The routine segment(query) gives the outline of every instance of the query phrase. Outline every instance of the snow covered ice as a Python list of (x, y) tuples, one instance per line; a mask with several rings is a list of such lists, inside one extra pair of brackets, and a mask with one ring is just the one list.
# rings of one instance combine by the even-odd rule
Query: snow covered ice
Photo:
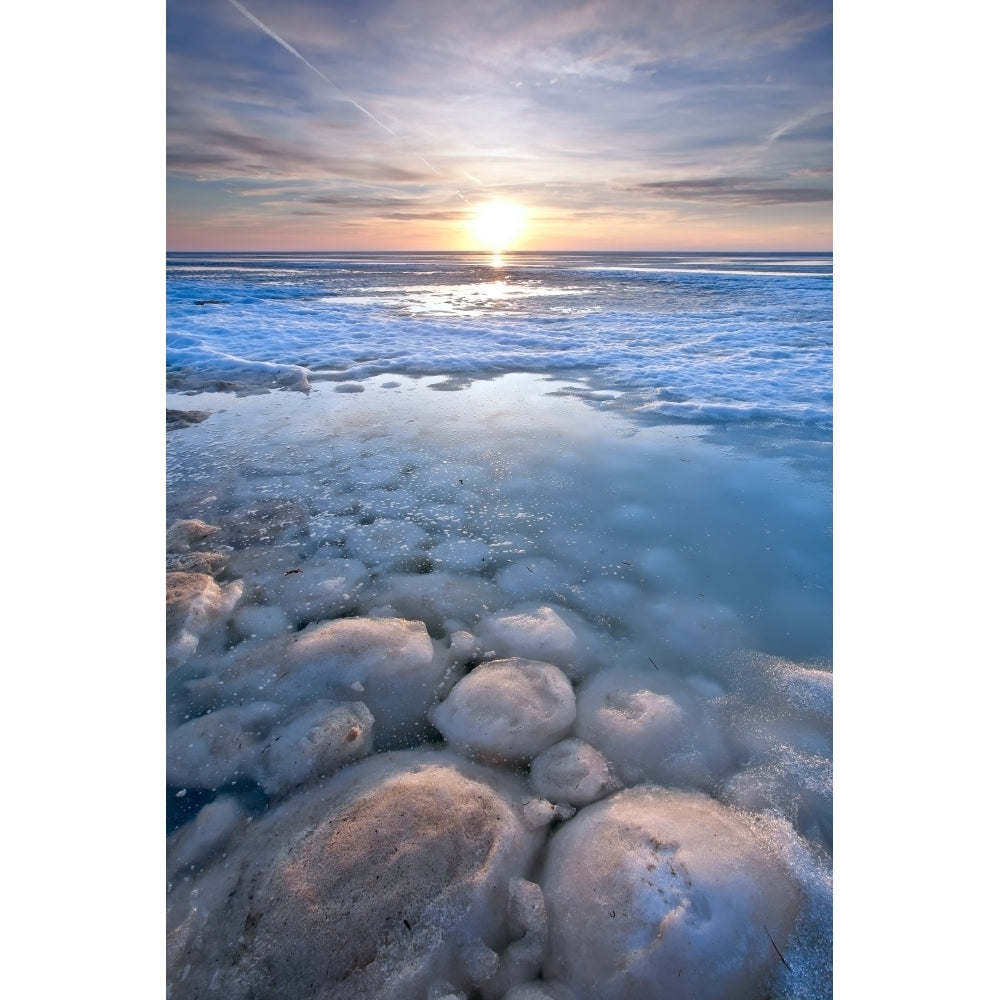
[[(830, 291), (820, 263), (796, 261), (753, 279), (718, 262), (698, 278), (680, 262), (550, 258), (509, 269), (488, 300), (470, 291), (490, 270), (437, 260), (438, 277), (415, 277), (397, 260), (313, 262), (278, 296), (203, 323), (237, 287), (252, 298), (272, 279), (266, 263), (178, 259), (171, 283), (167, 458), (167, 621), (168, 983), (171, 1000), (212, 997), (581, 1000), (600, 997), (816, 1000), (831, 996), (832, 692), (829, 415), (822, 335), (813, 347), (813, 387), (762, 369), (760, 393), (696, 348), (712, 317), (684, 318), (684, 295), (710, 287), (756, 303), (801, 303), (797, 338), (821, 324)], [(668, 294), (689, 361), (677, 368), (650, 331)], [(254, 340), (252, 329), (272, 307), (290, 329)], [(715, 350), (735, 336), (732, 309), (720, 309)], [(600, 350), (610, 324), (633, 348)], [(744, 336), (763, 345), (759, 317)], [(557, 344), (562, 330), (578, 329), (578, 342)], [(320, 275), (337, 294), (316, 298)], [(359, 346), (378, 333), (380, 352)], [(301, 279), (300, 312), (289, 307)]]

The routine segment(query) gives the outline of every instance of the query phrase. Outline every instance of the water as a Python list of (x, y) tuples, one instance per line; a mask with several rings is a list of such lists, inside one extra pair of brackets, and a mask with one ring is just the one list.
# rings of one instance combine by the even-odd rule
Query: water
[[(172, 990), (184, 997), (204, 965), (239, 963), (190, 927), (216, 885), (238, 892), (229, 869), (261, 854), (243, 825), (273, 820), (293, 827), (323, 786), (323, 773), (278, 772), (265, 756), (324, 704), (366, 703), (351, 725), (371, 739), (370, 767), (407, 753), (470, 754), (535, 817), (553, 805), (535, 796), (529, 763), (466, 743), (494, 723), (502, 691), (444, 741), (425, 713), (472, 666), (519, 655), (552, 663), (570, 680), (577, 711), (570, 735), (600, 750), (616, 788), (653, 785), (697, 793), (750, 822), (801, 893), (780, 951), (765, 943), (772, 997), (830, 996), (832, 823), (831, 262), (829, 255), (581, 254), (295, 254), (170, 254), (167, 261), (168, 410), (196, 412), (167, 436), (167, 520), (208, 524), (171, 537), (168, 569), (211, 577), (169, 635), (171, 927), (187, 947), (188, 962), (170, 967)], [(427, 646), (405, 645), (394, 660), (425, 676), (426, 694), (342, 663), (340, 681), (298, 665), (295, 642), (313, 641), (323, 623), (360, 620), (376, 630), (396, 618), (418, 623)], [(514, 962), (504, 945), (522, 930), (483, 926), (481, 937), (501, 959), (497, 980), (482, 972), (493, 960), (444, 957), (456, 989), (498, 996), (519, 981), (583, 996), (573, 955), (539, 952), (534, 965)], [(584, 941), (590, 925), (567, 929), (559, 922), (586, 906), (555, 870), (578, 804), (556, 803), (530, 870), (510, 872), (545, 887), (549, 926)], [(427, 984), (415, 972), (408, 988), (423, 997)]]
[(324, 379), (353, 380), (384, 373), (470, 377), (506, 372), (585, 373), (591, 384), (625, 393), (629, 407), (641, 414), (700, 421), (782, 421), (830, 430), (832, 418), (831, 257), (825, 254), (686, 255), (681, 254), (428, 254), (168, 255), (168, 380), (175, 388), (221, 381), (259, 381), (265, 376), (301, 387)]

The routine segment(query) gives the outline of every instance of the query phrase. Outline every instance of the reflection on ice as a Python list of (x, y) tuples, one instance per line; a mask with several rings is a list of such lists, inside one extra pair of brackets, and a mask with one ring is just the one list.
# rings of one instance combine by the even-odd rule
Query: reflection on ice
[(572, 382), (509, 376), (442, 393), (428, 379), (371, 379), (342, 394), (326, 383), (311, 393), (197, 400), (212, 415), (168, 434), (168, 750), (171, 997), (376, 997), (660, 997), (665, 976), (686, 996), (752, 999), (764, 983), (774, 998), (829, 996), (831, 831), (830, 472), (819, 450), (797, 441), (798, 462), (707, 444), (693, 427), (636, 425)]

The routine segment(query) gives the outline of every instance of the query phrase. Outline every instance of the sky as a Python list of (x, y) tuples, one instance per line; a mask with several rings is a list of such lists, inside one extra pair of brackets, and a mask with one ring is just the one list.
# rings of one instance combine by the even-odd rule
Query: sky
[[(173, 0), (166, 1), (167, 250), (459, 250), (504, 248), (530, 250), (827, 250), (832, 248), (832, 0)], [(475, 225), (484, 206), (499, 204), (497, 225)]]

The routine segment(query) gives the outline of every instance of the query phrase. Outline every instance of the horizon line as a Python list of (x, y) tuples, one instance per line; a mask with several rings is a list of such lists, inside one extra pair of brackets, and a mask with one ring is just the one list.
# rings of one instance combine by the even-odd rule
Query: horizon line
[(833, 249), (718, 249), (692, 249), (688, 248), (658, 249), (635, 248), (631, 249), (608, 249), (578, 248), (518, 250), (456, 249), (445, 250), (435, 249), (387, 249), (383, 248), (353, 249), (336, 248), (316, 249), (189, 249), (167, 248), (165, 253), (204, 253), (211, 254), (234, 253), (288, 254), (301, 253), (381, 253), (402, 254), (413, 253), (436, 254), (481, 254), (487, 256), (508, 255), (588, 253), (619, 254), (657, 253), (714, 254), (772, 254), (776, 253), (793, 254), (833, 254)]

